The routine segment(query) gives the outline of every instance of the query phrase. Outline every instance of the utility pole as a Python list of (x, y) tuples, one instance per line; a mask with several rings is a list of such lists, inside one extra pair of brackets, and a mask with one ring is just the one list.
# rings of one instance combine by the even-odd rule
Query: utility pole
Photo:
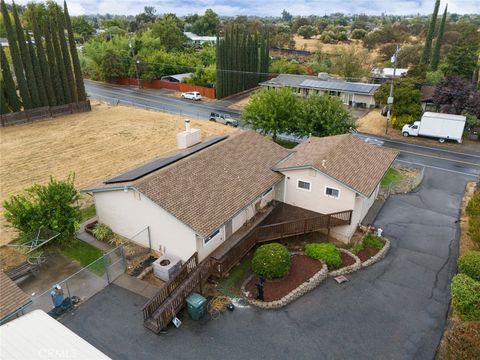
[(390, 93), (387, 101), (388, 107), (387, 118), (386, 123), (385, 134), (389, 133), (388, 132), (388, 125), (391, 119), (391, 110), (394, 100), (394, 81), (396, 73), (397, 64), (397, 60), (398, 54), (400, 50), (399, 46), (397, 45), (395, 53), (392, 57), (391, 62), (395, 63), (394, 64), (394, 69), (392, 78), (390, 86)]
[(141, 89), (140, 82), (138, 64), (139, 66), (140, 61), (135, 59), (133, 48), (131, 41), (131, 36), (129, 33), (129, 41), (128, 45), (130, 49), (132, 58), (135, 62), (135, 67), (136, 71), (137, 83), (139, 91)]

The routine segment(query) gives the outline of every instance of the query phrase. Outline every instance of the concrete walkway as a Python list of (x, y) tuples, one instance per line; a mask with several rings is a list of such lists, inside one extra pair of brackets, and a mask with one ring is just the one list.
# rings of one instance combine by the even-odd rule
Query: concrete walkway
[(118, 286), (149, 299), (158, 292), (159, 288), (156, 287), (142, 280), (127, 274), (123, 274), (117, 278), (113, 283)]

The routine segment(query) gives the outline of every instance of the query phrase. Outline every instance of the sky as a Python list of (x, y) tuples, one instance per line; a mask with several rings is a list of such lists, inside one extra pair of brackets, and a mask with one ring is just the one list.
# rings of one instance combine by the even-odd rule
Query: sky
[[(192, 2), (187, 0), (167, 0), (163, 1), (149, 0), (67, 0), (70, 15), (100, 14), (133, 15), (143, 12), (144, 6), (154, 6), (157, 10), (157, 14), (170, 13), (175, 13), (180, 16), (196, 13), (202, 14), (207, 8), (211, 8), (218, 14), (222, 16), (250, 15), (267, 16), (280, 16), (282, 9), (285, 9), (294, 15), (323, 15), (338, 12), (346, 14), (378, 14), (385, 13), (391, 15), (429, 14), (433, 12), (434, 0), (333, 0), (325, 1), (297, 0), (293, 2), (289, 0), (270, 1), (260, 0), (196, 0)], [(467, 14), (480, 13), (480, 0), (441, 0), (440, 10), (448, 3), (448, 9), (450, 13)], [(32, 0), (15, 0), (19, 4), (26, 4)], [(63, 0), (56, 1), (63, 4)]]

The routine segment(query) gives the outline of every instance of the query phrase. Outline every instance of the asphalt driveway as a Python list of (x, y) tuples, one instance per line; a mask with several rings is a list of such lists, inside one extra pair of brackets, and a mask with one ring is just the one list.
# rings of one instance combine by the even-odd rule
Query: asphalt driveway
[(467, 179), (459, 175), (426, 169), (422, 186), (414, 193), (390, 197), (375, 222), (392, 241), (392, 248), (385, 259), (369, 268), (350, 275), (350, 282), (338, 286), (331, 278), (313, 291), (283, 309), (271, 311), (261, 310), (252, 307), (238, 308), (233, 312), (223, 314), (220, 319), (195, 322), (182, 315), (183, 325), (178, 329), (171, 327), (166, 334), (158, 336), (143, 328), (141, 309), (145, 299), (119, 287), (111, 285), (85, 303), (75, 312), (63, 320), (64, 324), (114, 359), (140, 359), (163, 358), (190, 359), (433, 359), (442, 334), (449, 302), (449, 281), (455, 270), (458, 242), (457, 220), (460, 202)]

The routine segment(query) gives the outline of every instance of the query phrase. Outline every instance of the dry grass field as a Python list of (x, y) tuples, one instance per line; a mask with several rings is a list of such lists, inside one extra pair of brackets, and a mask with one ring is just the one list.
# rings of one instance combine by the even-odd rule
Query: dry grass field
[[(0, 129), (0, 201), (2, 202), (11, 194), (19, 193), (25, 188), (35, 183), (47, 183), (51, 175), (61, 180), (66, 178), (71, 172), (75, 172), (75, 184), (78, 189), (93, 184), (113, 175), (159, 156), (176, 148), (176, 133), (184, 129), (184, 118), (174, 115), (120, 106), (116, 107), (94, 103), (91, 112), (66, 116), (34, 123), (4, 128)], [(192, 127), (200, 128), (204, 137), (216, 134), (225, 134), (234, 130), (226, 126), (205, 121), (192, 121)], [(13, 230), (5, 227), (5, 222), (2, 216), (0, 245), (10, 242), (14, 235)]]

